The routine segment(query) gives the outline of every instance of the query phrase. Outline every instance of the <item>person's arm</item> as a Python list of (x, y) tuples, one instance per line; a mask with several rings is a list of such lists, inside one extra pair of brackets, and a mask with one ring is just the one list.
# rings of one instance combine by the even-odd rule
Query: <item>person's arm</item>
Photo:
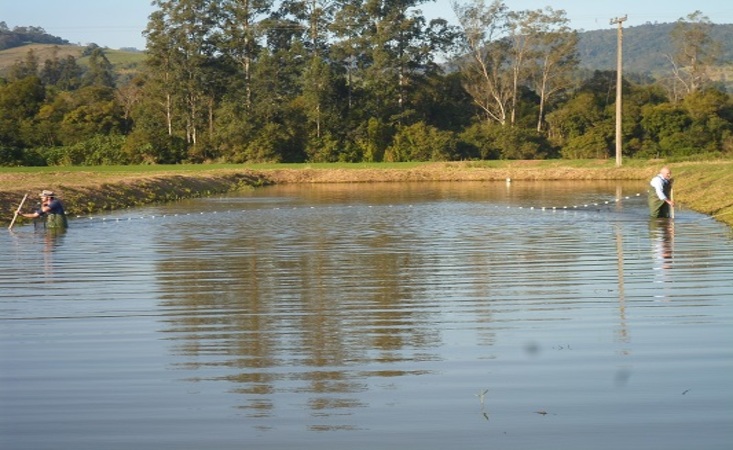
[(669, 198), (666, 200), (665, 201), (672, 207), (676, 206), (675, 205), (675, 203), (672, 197), (673, 197), (673, 192), (672, 188), (673, 180), (671, 179), (669, 180), (670, 186), (670, 198)]
[(654, 177), (656, 178), (653, 178), (650, 184), (655, 190), (655, 192), (658, 198), (663, 201), (668, 202), (668, 200), (666, 196), (663, 191), (663, 184), (662, 180), (658, 177)]
[(29, 218), (37, 218), (42, 216), (49, 212), (51, 209), (48, 204), (43, 204), (38, 210), (32, 213), (26, 213), (20, 214), (24, 217)]

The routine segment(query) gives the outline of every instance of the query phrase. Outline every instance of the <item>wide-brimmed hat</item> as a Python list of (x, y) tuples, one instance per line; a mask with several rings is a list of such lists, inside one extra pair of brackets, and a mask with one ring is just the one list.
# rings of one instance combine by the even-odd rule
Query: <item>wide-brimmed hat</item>
[(49, 190), (43, 190), (40, 195), (42, 197), (55, 197), (55, 195), (53, 191)]

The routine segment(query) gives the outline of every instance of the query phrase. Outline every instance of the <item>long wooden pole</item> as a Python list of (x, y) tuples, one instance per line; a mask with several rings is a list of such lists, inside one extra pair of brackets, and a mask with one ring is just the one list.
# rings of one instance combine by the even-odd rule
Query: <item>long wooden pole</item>
[[(675, 214), (674, 205), (670, 205), (670, 218), (673, 219)], [(672, 187), (670, 190), (670, 199), (672, 202), (673, 204), (674, 200), (673, 189)]]
[(610, 24), (618, 24), (617, 35), (617, 71), (616, 94), (616, 167), (620, 167), (622, 164), (622, 80), (622, 63), (623, 59), (622, 55), (623, 41), (622, 23), (627, 20), (627, 16), (616, 18), (610, 20)]
[(10, 231), (14, 225), (22, 207), (28, 196), (27, 192), (23, 198), (21, 202), (15, 212), (15, 214), (8, 228)]

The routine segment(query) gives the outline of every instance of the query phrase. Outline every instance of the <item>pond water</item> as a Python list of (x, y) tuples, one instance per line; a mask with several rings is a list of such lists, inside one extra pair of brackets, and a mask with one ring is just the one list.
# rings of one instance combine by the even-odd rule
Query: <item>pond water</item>
[(434, 183), (407, 183), (274, 186), (230, 196), (194, 200), (71, 220), (68, 232), (54, 236), (26, 225), (0, 235), (0, 449), (86, 449), (427, 449), (728, 449), (733, 439), (733, 242), (729, 227), (679, 207), (674, 221), (647, 219), (645, 183), (476, 182)]

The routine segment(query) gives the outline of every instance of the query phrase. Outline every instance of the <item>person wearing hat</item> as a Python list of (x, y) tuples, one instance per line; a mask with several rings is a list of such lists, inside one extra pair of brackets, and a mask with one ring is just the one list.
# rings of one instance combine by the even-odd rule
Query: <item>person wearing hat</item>
[(22, 214), (24, 217), (33, 219), (41, 217), (45, 218), (45, 223), (47, 228), (60, 229), (64, 229), (68, 227), (68, 223), (62, 203), (56, 197), (53, 191), (47, 190), (43, 190), (41, 194), (40, 194), (42, 201), (41, 207), (35, 212)]

